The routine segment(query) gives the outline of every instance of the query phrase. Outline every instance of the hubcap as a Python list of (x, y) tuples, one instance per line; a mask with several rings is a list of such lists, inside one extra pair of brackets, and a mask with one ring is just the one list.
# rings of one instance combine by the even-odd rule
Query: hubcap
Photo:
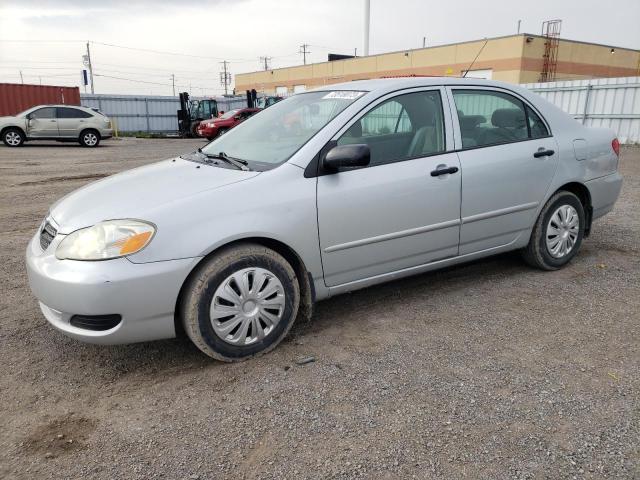
[(579, 232), (579, 217), (575, 208), (569, 205), (562, 205), (554, 212), (549, 221), (546, 233), (546, 243), (547, 249), (550, 255), (555, 258), (562, 258), (571, 252), (578, 238)]
[(86, 145), (93, 146), (95, 145), (97, 141), (97, 137), (95, 134), (89, 133), (90, 134), (85, 134), (84, 139)]
[(233, 345), (248, 345), (256, 342), (271, 334), (283, 316), (285, 307), (285, 295), (283, 286), (279, 279), (271, 272), (262, 268), (247, 268), (234, 273), (225, 279), (215, 291), (210, 308), (210, 320), (215, 333), (224, 341)]
[(5, 137), (7, 142), (8, 143), (12, 146), (16, 146), (20, 144), (21, 139), (20, 135), (15, 132), (12, 131), (7, 133)]

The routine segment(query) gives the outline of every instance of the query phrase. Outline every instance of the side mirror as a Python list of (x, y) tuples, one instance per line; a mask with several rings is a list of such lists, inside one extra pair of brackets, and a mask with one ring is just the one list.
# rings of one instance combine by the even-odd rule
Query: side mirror
[(358, 167), (368, 166), (370, 162), (370, 149), (368, 145), (364, 144), (353, 144), (351, 145), (340, 145), (333, 148), (327, 153), (322, 162), (323, 168), (330, 171), (335, 171), (341, 168)]

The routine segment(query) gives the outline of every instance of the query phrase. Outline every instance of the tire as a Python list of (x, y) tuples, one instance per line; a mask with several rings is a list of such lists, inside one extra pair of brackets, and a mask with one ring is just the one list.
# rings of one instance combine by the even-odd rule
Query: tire
[(26, 139), (24, 133), (20, 129), (16, 128), (7, 128), (2, 134), (2, 140), (5, 145), (9, 147), (19, 147), (23, 145)]
[[(223, 249), (198, 267), (186, 284), (180, 307), (181, 317), (185, 331), (194, 344), (207, 355), (218, 360), (228, 362), (240, 361), (266, 353), (275, 348), (291, 329), (297, 315), (300, 303), (300, 287), (294, 270), (284, 258), (274, 251), (260, 245), (247, 243)], [(244, 283), (244, 290), (238, 286), (236, 279)]]
[(207, 137), (205, 138), (209, 141), (212, 141), (215, 137)]
[(79, 142), (83, 147), (90, 148), (94, 148), (98, 146), (101, 140), (99, 132), (95, 130), (85, 130), (81, 132), (79, 138)]
[(229, 129), (227, 128), (220, 128), (218, 131), (217, 137), (218, 137), (226, 133)]
[[(529, 243), (522, 253), (524, 260), (530, 265), (545, 270), (551, 271), (560, 269), (570, 262), (579, 250), (584, 236), (584, 230), (586, 225), (584, 208), (578, 197), (569, 191), (559, 191), (550, 198), (543, 208), (534, 226)], [(578, 224), (574, 225), (576, 216)]]

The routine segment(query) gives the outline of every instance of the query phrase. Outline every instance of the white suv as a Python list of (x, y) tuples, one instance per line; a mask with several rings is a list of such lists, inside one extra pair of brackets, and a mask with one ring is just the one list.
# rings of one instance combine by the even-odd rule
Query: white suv
[(34, 140), (77, 141), (83, 146), (88, 147), (95, 147), (99, 145), (101, 139), (110, 138), (112, 134), (112, 128), (110, 119), (98, 111), (86, 107), (63, 105), (40, 105), (10, 117), (0, 117), (0, 134), (5, 145), (12, 147), (22, 146), (25, 141)]

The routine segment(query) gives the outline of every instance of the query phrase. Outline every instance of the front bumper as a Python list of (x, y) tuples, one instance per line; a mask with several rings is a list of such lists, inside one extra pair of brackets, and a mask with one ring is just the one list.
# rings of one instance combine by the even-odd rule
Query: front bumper
[(216, 127), (204, 127), (198, 126), (197, 131), (198, 135), (202, 137), (208, 138), (212, 138), (216, 136), (218, 132), (218, 128)]
[[(175, 336), (174, 311), (180, 289), (188, 275), (199, 259), (195, 258), (138, 264), (134, 264), (126, 258), (103, 261), (86, 261), (58, 260), (54, 253), (63, 236), (59, 234), (44, 252), (40, 246), (38, 233), (27, 246), (26, 263), (31, 290), (38, 300), (45, 318), (58, 330), (69, 336), (86, 342), (102, 344), (120, 344), (171, 338)], [(112, 329), (100, 331), (88, 330), (70, 325), (72, 315), (105, 315), (120, 314), (123, 320)]]

